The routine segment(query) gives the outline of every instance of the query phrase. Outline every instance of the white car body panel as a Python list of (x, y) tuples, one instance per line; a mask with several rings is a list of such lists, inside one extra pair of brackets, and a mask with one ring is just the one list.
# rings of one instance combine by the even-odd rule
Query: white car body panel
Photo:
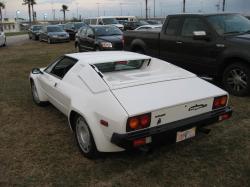
[[(45, 72), (42, 74), (30, 74), (30, 78), (35, 82), (38, 92), (40, 101), (49, 101), (57, 108), (68, 117), (70, 123), (70, 115), (72, 111), (76, 112), (85, 118), (93, 135), (98, 151), (107, 152), (121, 151), (125, 149), (111, 143), (111, 139), (113, 133), (126, 134), (126, 125), (128, 117), (151, 112), (151, 124), (149, 128), (156, 126), (157, 122), (155, 116), (165, 114), (160, 125), (212, 111), (212, 105), (214, 97), (228, 95), (225, 91), (199, 78), (194, 74), (166, 62), (147, 56), (130, 52), (114, 51), (107, 51), (103, 52), (90, 52), (64, 55), (79, 60), (61, 80)], [(91, 67), (95, 64), (122, 61), (137, 60), (141, 59), (151, 59), (150, 64), (146, 65), (137, 70), (105, 73), (98, 75), (98, 69)], [(188, 111), (189, 108), (196, 104), (205, 104), (206, 106), (199, 110)], [(100, 125), (100, 120), (104, 120), (108, 122), (108, 127)]]
[(6, 40), (6, 36), (5, 36), (4, 32), (1, 32), (0, 30), (0, 46), (3, 46), (4, 45)]

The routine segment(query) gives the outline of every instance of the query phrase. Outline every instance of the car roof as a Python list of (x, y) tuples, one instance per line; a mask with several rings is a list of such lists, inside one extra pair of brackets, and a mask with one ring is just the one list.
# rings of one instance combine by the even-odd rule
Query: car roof
[(92, 28), (96, 28), (109, 27), (115, 27), (116, 29), (116, 26), (110, 25), (87, 25)]
[(206, 13), (208, 14), (200, 13), (182, 13), (180, 14), (172, 14), (168, 15), (169, 17), (174, 16), (209, 16), (224, 15), (230, 15), (239, 14), (237, 13)]
[(151, 59), (151, 57), (145, 55), (132, 52), (120, 51), (102, 51), (100, 52), (88, 52), (80, 53), (66, 54), (65, 56), (73, 58), (79, 60), (79, 62), (77, 63), (83, 64), (87, 63), (88, 64), (95, 64), (111, 62), (123, 61), (136, 60)]

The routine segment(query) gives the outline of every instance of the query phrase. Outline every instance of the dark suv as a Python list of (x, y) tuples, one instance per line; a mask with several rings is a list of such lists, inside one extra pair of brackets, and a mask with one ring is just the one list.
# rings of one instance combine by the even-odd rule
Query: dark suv
[(123, 50), (123, 35), (122, 31), (118, 28), (114, 26), (110, 26), (106, 25), (105, 26), (101, 25), (95, 25), (93, 26), (85, 26), (80, 29), (76, 36), (75, 45), (75, 46), (78, 50), (79, 51), (92, 51), (117, 50)]

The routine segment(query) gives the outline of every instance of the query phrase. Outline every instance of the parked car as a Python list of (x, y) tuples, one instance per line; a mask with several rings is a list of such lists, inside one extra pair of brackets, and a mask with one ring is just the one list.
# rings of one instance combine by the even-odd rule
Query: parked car
[(58, 24), (57, 26), (61, 27), (64, 31), (65, 28), (65, 24)]
[(2, 31), (0, 31), (0, 46), (6, 46), (7, 45), (5, 33)]
[(242, 96), (249, 95), (250, 91), (250, 21), (244, 17), (238, 14), (184, 14), (182, 15), (174, 15), (168, 16), (162, 28), (162, 32), (153, 32), (129, 31), (124, 34), (125, 46), (125, 50), (143, 53), (166, 60), (177, 65), (206, 78), (211, 78), (222, 84), (224, 88), (232, 94), (238, 96)]
[(131, 22), (127, 22), (124, 24), (124, 28), (125, 32), (127, 30), (133, 30), (139, 27), (144, 25), (148, 25), (148, 23), (144, 21), (135, 21)]
[(65, 24), (64, 28), (65, 30), (69, 35), (71, 40), (75, 40), (75, 36), (78, 31), (81, 27), (86, 26), (86, 24), (82, 22), (68, 22), (70, 23)]
[(145, 25), (141, 26), (135, 29), (136, 31), (145, 30), (143, 31), (148, 30), (156, 30), (161, 31), (162, 25)]
[(205, 132), (204, 127), (230, 118), (232, 111), (228, 104), (228, 93), (191, 73), (185, 70), (171, 64), (158, 59), (136, 53), (119, 51), (107, 51), (103, 52), (95, 52), (68, 54), (61, 57), (45, 68), (34, 68), (30, 75), (30, 80), (33, 98), (34, 102), (38, 105), (44, 105), (44, 102), (50, 102), (64, 114), (68, 117), (69, 125), (71, 129), (75, 132), (76, 141), (80, 149), (85, 156), (90, 158), (96, 156), (98, 152), (112, 152), (121, 151), (131, 148), (137, 148), (155, 141), (155, 138), (168, 135), (173, 135), (176, 142), (182, 141), (189, 138), (193, 137), (201, 131)]
[(146, 20), (147, 23), (151, 25), (161, 25), (163, 23), (159, 20)]
[(46, 41), (50, 44), (58, 42), (69, 42), (70, 40), (69, 34), (62, 29), (61, 27), (54, 25), (51, 25), (43, 27), (39, 36), (39, 41)]
[(123, 35), (122, 31), (118, 28), (114, 26), (109, 26), (93, 25), (91, 26), (86, 26), (81, 28), (77, 34), (77, 36), (75, 42), (75, 46), (79, 52), (84, 51), (94, 51), (115, 50), (123, 50)]
[(39, 38), (39, 37), (41, 30), (43, 27), (42, 25), (35, 25), (31, 26), (31, 27), (28, 31), (29, 39), (36, 40), (40, 39)]

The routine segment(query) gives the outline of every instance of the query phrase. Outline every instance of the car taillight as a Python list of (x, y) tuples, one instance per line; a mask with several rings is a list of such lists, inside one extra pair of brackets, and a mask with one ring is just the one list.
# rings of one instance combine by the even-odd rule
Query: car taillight
[(222, 96), (214, 98), (213, 105), (213, 109), (217, 109), (220, 108), (225, 107), (227, 103), (228, 98), (225, 94), (225, 96)]
[(141, 115), (128, 118), (127, 122), (127, 126), (126, 128), (127, 132), (128, 132), (140, 129), (146, 128), (150, 126), (151, 118), (151, 113), (147, 113), (149, 114), (145, 114)]

